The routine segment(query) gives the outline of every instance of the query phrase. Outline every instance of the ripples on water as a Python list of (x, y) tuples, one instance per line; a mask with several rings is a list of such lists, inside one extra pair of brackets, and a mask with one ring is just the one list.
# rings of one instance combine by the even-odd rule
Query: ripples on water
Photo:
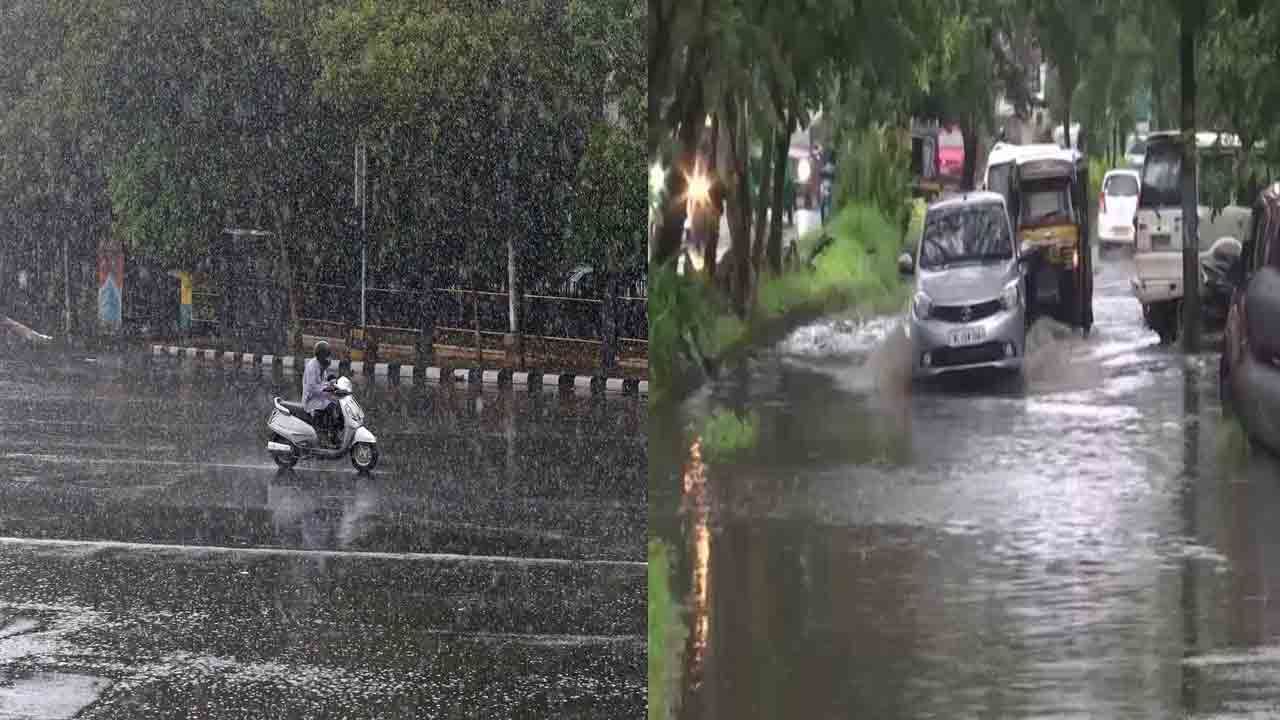
[[(1184, 357), (1145, 330), (1117, 274), (1095, 303), (1099, 321), (1090, 337), (1047, 319), (1032, 326), (1022, 382), (988, 385), (962, 380), (940, 388), (909, 383), (909, 346), (898, 317), (828, 319), (804, 327), (702, 398), (708, 405), (730, 398), (762, 411), (762, 445), (751, 463), (706, 470), (711, 536), (690, 555), (703, 567), (710, 634), (702, 685), (683, 717), (1280, 717), (1274, 691), (1279, 686), (1280, 606), (1270, 611), (1267, 597), (1280, 595), (1280, 572), (1271, 580), (1267, 558), (1280, 557), (1280, 465), (1259, 459), (1244, 471), (1217, 462), (1219, 439), (1212, 359)], [(885, 436), (897, 436), (904, 452), (884, 454)]]

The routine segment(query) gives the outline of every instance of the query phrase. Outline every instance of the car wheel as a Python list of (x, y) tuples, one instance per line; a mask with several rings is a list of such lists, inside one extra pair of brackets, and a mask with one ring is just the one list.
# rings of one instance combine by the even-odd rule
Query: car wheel
[(1158, 304), (1154, 304), (1147, 307), (1148, 324), (1159, 336), (1162, 345), (1170, 345), (1177, 341), (1178, 335), (1178, 317), (1177, 304), (1173, 302), (1163, 302)]

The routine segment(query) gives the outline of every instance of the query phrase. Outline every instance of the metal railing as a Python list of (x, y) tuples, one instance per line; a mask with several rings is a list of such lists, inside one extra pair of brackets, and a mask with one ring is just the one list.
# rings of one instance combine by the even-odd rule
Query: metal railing
[[(370, 326), (416, 330), (421, 326), (424, 314), (433, 315), (436, 331), (478, 332), (482, 334), (507, 334), (509, 327), (509, 298), (506, 292), (443, 288), (428, 292), (383, 288), (367, 288), (367, 321)], [(603, 300), (526, 293), (522, 310), (522, 332), (524, 336), (600, 342), (603, 338)], [(345, 285), (321, 283), (302, 283), (301, 316), (323, 322), (358, 323), (358, 292)], [(618, 298), (616, 320), (620, 339), (629, 342), (648, 342), (647, 298), (625, 296)]]
[[(367, 288), (367, 325), (372, 339), (383, 345), (415, 347), (426, 317), (434, 317), (432, 347), (446, 351), (474, 351), (477, 356), (510, 351), (508, 296), (505, 292), (442, 287), (428, 292), (393, 288)], [(586, 362), (600, 356), (604, 336), (603, 299), (531, 293), (523, 297), (521, 337), (525, 348), (537, 353), (579, 356)], [(335, 283), (305, 282), (298, 285), (299, 314), (305, 334), (347, 339), (348, 331), (360, 324), (359, 288)], [(646, 297), (624, 296), (617, 299), (616, 325), (619, 339), (615, 351), (620, 361), (647, 357), (648, 318)], [(219, 315), (224, 296), (220, 288), (204, 284), (192, 289), (192, 335), (222, 336)], [(175, 289), (173, 300), (132, 303), (133, 307), (151, 313), (171, 309), (175, 321), (178, 297)], [(244, 290), (252, 290), (258, 283), (245, 283)], [(261, 318), (259, 324), (273, 322), (271, 318)]]

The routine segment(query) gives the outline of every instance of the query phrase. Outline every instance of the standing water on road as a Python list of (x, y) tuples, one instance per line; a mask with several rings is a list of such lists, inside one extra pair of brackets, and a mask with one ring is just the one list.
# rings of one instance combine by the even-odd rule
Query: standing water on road
[[(1263, 717), (1280, 711), (1280, 609), (1267, 601), (1280, 590), (1280, 567), (1265, 560), (1280, 550), (1280, 462), (1247, 447), (1237, 425), (1224, 420), (1217, 397), (1216, 355), (1183, 356), (1146, 331), (1127, 285), (1132, 263), (1119, 259), (1105, 262), (1095, 288), (1096, 325), (1088, 338), (1042, 321), (1031, 330), (1024, 378), (971, 378), (911, 387), (904, 372), (906, 345), (895, 319), (819, 321), (734, 368), (677, 411), (654, 419), (650, 453), (651, 532), (670, 550), (672, 591), (683, 610), (673, 631), (670, 702), (682, 718), (1171, 717)], [(710, 413), (728, 409), (754, 422), (755, 448), (726, 460), (711, 460), (699, 432)]]
[(383, 447), (383, 461), (373, 474), (358, 474), (349, 464), (304, 460), (291, 470), (277, 469), (264, 451), (264, 418), (274, 396), (297, 397), (299, 374), (203, 364), (39, 355), (0, 359), (0, 614), (0, 718), (150, 719), (194, 716), (212, 718), (635, 717), (644, 706), (645, 406), (632, 398), (503, 391), (357, 378), (356, 388)]

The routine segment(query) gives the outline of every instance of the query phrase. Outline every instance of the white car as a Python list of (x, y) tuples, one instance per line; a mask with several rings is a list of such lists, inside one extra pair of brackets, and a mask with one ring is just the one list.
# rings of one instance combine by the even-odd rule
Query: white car
[(1119, 169), (1107, 172), (1103, 179), (1098, 211), (1097, 232), (1099, 243), (1104, 246), (1126, 245), (1132, 247), (1135, 241), (1135, 220), (1140, 187), (1140, 179), (1138, 171)]

